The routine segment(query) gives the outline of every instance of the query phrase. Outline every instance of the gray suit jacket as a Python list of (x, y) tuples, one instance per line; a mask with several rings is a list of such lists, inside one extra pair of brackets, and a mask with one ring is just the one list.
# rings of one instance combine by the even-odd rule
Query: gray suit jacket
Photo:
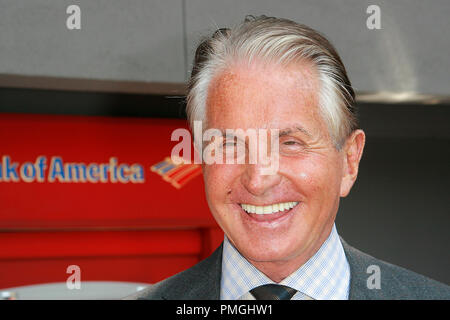
[[(349, 263), (351, 276), (350, 285), (349, 299), (358, 300), (401, 299), (450, 299), (450, 287), (446, 285), (425, 277), (416, 273), (374, 258), (352, 247), (341, 239), (347, 259)], [(163, 299), (174, 300), (220, 300), (221, 269), (222, 259), (222, 244), (212, 255), (190, 268), (124, 299), (152, 299), (159, 300)], [(371, 274), (366, 273), (369, 265), (376, 265), (380, 267), (381, 289), (367, 289), (367, 279)]]

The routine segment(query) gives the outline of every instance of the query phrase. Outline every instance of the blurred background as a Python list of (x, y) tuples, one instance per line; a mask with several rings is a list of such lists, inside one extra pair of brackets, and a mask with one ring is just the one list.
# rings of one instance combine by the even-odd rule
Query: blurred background
[[(183, 99), (195, 49), (201, 38), (220, 27), (226, 27), (241, 21), (248, 14), (284, 17), (310, 26), (325, 34), (338, 50), (356, 92), (362, 128), (366, 131), (367, 141), (358, 179), (349, 196), (342, 200), (336, 224), (338, 232), (348, 243), (373, 256), (450, 284), (449, 226), (450, 136), (450, 41), (449, 2), (445, 0), (420, 1), (416, 0), (378, 1), (344, 0), (337, 1), (289, 0), (278, 1), (254, 0), (151, 0), (83, 0), (0, 0), (0, 217), (0, 290), (4, 299), (68, 298), (119, 298), (185, 269), (211, 253), (221, 242), (223, 235), (210, 215), (203, 194), (203, 181), (198, 167), (174, 165), (167, 158), (176, 142), (171, 141), (171, 132), (177, 128), (186, 128)], [(143, 168), (143, 181), (113, 181), (117, 171), (102, 181), (92, 183), (67, 172), (54, 181), (47, 179), (52, 162), (57, 156), (65, 163), (112, 165), (111, 157), (127, 168), (135, 164)], [(32, 162), (36, 171), (38, 156), (46, 157), (45, 181), (32, 180), (32, 165), (20, 172), (25, 163)], [(80, 266), (82, 290), (70, 289), (67, 280), (73, 273), (66, 269), (71, 265)], [(18, 182), (7, 169), (17, 162)]]

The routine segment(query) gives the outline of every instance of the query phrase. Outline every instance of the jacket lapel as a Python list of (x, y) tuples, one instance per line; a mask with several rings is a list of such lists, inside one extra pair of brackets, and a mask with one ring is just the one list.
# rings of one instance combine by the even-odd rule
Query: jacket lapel
[(367, 268), (371, 265), (379, 263), (375, 258), (363, 253), (349, 245), (341, 238), (341, 240), (350, 268), (350, 285), (349, 300), (374, 300), (385, 299), (389, 298), (383, 294), (383, 290), (373, 289), (369, 289), (367, 285), (367, 280), (370, 275), (367, 271)]
[(165, 290), (166, 293), (162, 296), (163, 299), (172, 300), (178, 300), (182, 299), (191, 300), (220, 300), (220, 288), (222, 265), (222, 260), (223, 242), (210, 256), (186, 272), (184, 272), (175, 285), (170, 287)]

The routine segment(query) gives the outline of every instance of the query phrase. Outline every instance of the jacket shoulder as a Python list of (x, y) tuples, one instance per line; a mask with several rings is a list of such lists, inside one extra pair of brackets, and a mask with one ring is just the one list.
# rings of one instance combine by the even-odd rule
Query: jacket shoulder
[[(375, 258), (354, 248), (342, 241), (344, 248), (350, 267), (351, 274), (350, 289), (350, 299), (410, 299), (427, 300), (450, 299), (450, 286), (439, 282), (409, 270)], [(371, 281), (369, 277), (379, 271), (380, 280), (378, 287), (373, 287), (367, 284)]]
[(125, 300), (183, 300), (181, 299), (192, 300), (202, 299), (209, 300), (218, 300), (220, 295), (220, 286), (222, 254), (222, 244), (208, 257), (192, 267), (148, 287), (136, 293), (125, 298)]

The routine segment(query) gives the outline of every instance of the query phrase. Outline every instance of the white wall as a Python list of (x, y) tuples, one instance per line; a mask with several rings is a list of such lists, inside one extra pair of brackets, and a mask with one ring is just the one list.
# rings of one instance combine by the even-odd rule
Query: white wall
[[(0, 73), (8, 73), (24, 75), (52, 76), (97, 79), (176, 82), (183, 81), (185, 73), (183, 43), (182, 11), (181, 0), (93, 0), (81, 1), (59, 0), (0, 0)], [(66, 7), (71, 4), (79, 4), (81, 11), (81, 30), (68, 30), (66, 26)]]
[[(224, 27), (242, 20), (246, 14), (265, 14), (289, 18), (309, 25), (324, 33), (336, 46), (342, 57), (354, 86), (359, 91), (415, 91), (421, 93), (449, 95), (450, 82), (448, 54), (450, 50), (450, 0), (398, 0), (394, 1), (380, 0), (220, 0), (79, 0), (0, 0), (0, 73), (99, 79), (172, 82), (184, 82), (189, 72), (194, 49), (200, 37), (217, 26)], [(67, 15), (65, 11), (69, 4), (79, 4), (82, 11), (82, 30), (67, 30), (65, 23)], [(368, 4), (378, 4), (381, 10), (381, 30), (369, 30), (366, 26)]]

